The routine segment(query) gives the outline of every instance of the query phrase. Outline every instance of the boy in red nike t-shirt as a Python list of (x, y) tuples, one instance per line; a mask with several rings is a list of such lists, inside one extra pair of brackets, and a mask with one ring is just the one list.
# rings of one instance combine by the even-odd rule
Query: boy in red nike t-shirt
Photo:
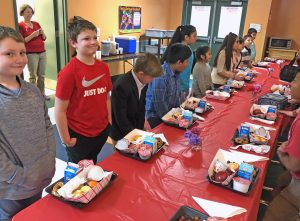
[(94, 55), (98, 47), (98, 44), (95, 25), (88, 21), (83, 19), (77, 20), (74, 19), (69, 25), (68, 29), (69, 41), (70, 45), (76, 49), (77, 55), (59, 72), (57, 82), (55, 104), (55, 118), (59, 134), (63, 144), (66, 148), (68, 156), (68, 161), (76, 163), (83, 159), (92, 159), (96, 164), (98, 152), (100, 152), (108, 137), (111, 120), (111, 104), (109, 92), (112, 86), (109, 69), (106, 64), (94, 58)]

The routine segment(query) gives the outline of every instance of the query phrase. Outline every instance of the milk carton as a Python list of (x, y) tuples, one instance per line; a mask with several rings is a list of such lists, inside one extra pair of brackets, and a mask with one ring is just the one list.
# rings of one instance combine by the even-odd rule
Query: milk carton
[(79, 168), (80, 167), (76, 164), (72, 163), (69, 162), (67, 167), (65, 168), (64, 173), (64, 182), (65, 184), (74, 177), (75, 177), (77, 172), (78, 172)]
[(155, 154), (157, 150), (157, 143), (155, 138), (151, 136), (146, 136), (144, 140), (144, 144), (145, 144), (149, 145), (152, 149), (152, 154)]

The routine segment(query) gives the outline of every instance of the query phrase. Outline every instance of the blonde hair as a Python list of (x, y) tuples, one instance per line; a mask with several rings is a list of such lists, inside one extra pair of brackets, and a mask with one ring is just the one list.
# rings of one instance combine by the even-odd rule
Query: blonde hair
[(32, 7), (28, 4), (22, 4), (20, 7), (19, 11), (19, 15), (22, 16), (23, 16), (24, 11), (28, 8), (30, 8), (31, 9), (33, 14), (34, 14), (34, 11)]
[(152, 54), (148, 53), (146, 53), (142, 55), (139, 55), (135, 63), (133, 70), (135, 73), (142, 72), (146, 75), (153, 77), (157, 77), (161, 76), (163, 72), (160, 62), (156, 56)]

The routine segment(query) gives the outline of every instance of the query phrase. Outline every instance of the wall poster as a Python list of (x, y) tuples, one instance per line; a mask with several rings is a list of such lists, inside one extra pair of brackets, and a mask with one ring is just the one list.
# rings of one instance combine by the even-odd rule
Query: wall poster
[(141, 7), (123, 6), (119, 6), (119, 32), (122, 33), (126, 33), (141, 32)]

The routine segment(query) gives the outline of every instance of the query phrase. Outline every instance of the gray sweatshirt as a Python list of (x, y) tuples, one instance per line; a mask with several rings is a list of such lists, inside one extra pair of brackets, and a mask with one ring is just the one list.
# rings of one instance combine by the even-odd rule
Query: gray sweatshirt
[(193, 71), (193, 77), (192, 92), (192, 96), (200, 98), (204, 97), (206, 94), (205, 95), (206, 90), (210, 90), (212, 85), (211, 73), (211, 69), (208, 63), (200, 62), (198, 61), (195, 65)]
[(8, 199), (15, 200), (28, 198), (40, 192), (50, 183), (55, 171), (55, 152), (56, 146), (53, 129), (48, 115), (48, 111), (42, 95), (37, 87), (22, 80), (18, 79), (21, 85), (19, 92), (15, 94), (9, 89), (0, 84), (0, 175), (0, 199)]

